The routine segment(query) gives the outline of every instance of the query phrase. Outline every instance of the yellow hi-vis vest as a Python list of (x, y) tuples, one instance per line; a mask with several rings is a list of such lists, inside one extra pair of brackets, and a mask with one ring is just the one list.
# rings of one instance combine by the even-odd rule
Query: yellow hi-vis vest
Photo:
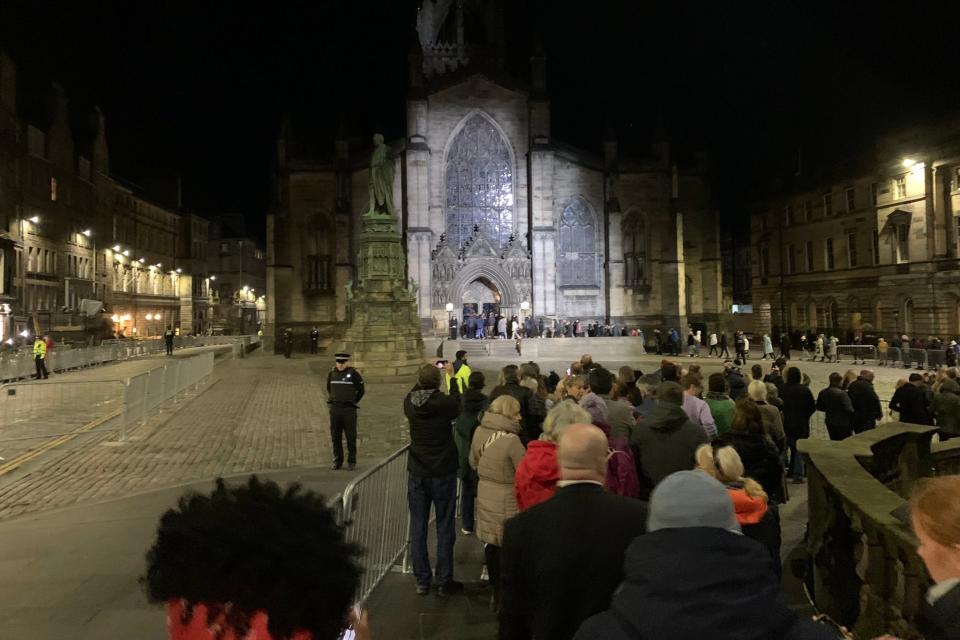
[(40, 358), (45, 359), (47, 349), (46, 344), (42, 339), (39, 339), (34, 342), (33, 349), (33, 353), (35, 357), (39, 356)]

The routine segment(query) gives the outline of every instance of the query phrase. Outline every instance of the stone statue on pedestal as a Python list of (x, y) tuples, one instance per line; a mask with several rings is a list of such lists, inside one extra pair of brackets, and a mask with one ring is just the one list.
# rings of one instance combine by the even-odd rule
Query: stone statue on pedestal
[(364, 216), (375, 217), (394, 216), (393, 193), (393, 187), (395, 170), (393, 158), (390, 157), (389, 148), (385, 143), (382, 134), (377, 133), (373, 136), (374, 150), (372, 154), (368, 181), (369, 207)]

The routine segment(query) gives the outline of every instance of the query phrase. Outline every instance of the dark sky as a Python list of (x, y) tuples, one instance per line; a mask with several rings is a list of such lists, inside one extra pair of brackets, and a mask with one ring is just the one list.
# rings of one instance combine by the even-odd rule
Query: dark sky
[[(793, 173), (799, 147), (807, 168), (850, 154), (878, 132), (960, 107), (959, 57), (948, 3), (825, 2), (773, 0), (736, 2), (508, 0), (507, 20), (508, 54), (514, 75), (525, 77), (534, 24), (538, 25), (549, 61), (554, 137), (596, 151), (606, 121), (613, 123), (628, 150), (646, 142), (659, 115), (682, 148), (702, 147), (711, 152), (722, 216), (737, 221), (756, 184), (776, 175)], [(273, 141), (282, 113), (292, 113), (297, 133), (319, 148), (330, 148), (338, 121), (343, 117), (352, 135), (363, 136), (380, 129), (392, 138), (403, 134), (408, 42), (417, 4), (416, 0), (282, 0), (254, 3), (214, 0), (152, 2), (3, 0), (0, 4), (0, 45), (11, 51), (27, 77), (57, 79), (77, 107), (98, 102), (106, 114), (113, 171), (135, 181), (182, 174), (186, 207), (204, 212), (243, 212), (258, 236), (268, 202)]]

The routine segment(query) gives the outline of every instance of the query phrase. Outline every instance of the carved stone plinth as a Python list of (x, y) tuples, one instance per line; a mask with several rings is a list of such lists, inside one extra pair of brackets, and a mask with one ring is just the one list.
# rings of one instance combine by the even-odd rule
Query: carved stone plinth
[(424, 363), (423, 350), (416, 299), (416, 286), (407, 282), (405, 258), (395, 218), (388, 215), (366, 215), (363, 219), (358, 260), (359, 282), (347, 284), (347, 310), (346, 327), (337, 349), (352, 353), (353, 364), (368, 381), (414, 379), (419, 367)]

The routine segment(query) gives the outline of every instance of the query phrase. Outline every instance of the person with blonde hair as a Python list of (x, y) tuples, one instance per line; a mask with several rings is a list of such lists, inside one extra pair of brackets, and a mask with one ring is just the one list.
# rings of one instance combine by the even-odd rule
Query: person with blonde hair
[(933, 620), (944, 632), (944, 637), (953, 640), (960, 638), (960, 475), (949, 475), (924, 479), (919, 482), (911, 500), (911, 517), (913, 528), (918, 540), (917, 553), (923, 561), (934, 583), (927, 593), (927, 600), (931, 606), (930, 610)]
[(518, 513), (517, 502), (514, 493), (514, 478), (525, 451), (519, 436), (521, 428), (521, 404), (514, 396), (504, 394), (492, 400), (474, 434), (469, 455), (469, 464), (478, 474), (478, 484), (476, 518), (476, 535), (485, 545), (485, 556), (490, 583), (493, 588), (493, 603), (498, 602), (500, 565), (499, 552), (502, 541), (504, 523)]
[(726, 488), (733, 504), (736, 517), (744, 535), (756, 540), (765, 546), (770, 553), (778, 575), (780, 572), (780, 554), (781, 538), (779, 520), (776, 504), (771, 504), (767, 494), (759, 483), (752, 478), (746, 477), (743, 462), (736, 448), (720, 440), (710, 444), (701, 445), (696, 451), (695, 458), (697, 467), (722, 483)]
[(560, 475), (557, 459), (557, 445), (564, 430), (572, 424), (590, 424), (591, 415), (583, 408), (572, 402), (561, 402), (549, 411), (544, 422), (544, 431), (538, 440), (529, 443), (526, 453), (517, 468), (514, 481), (517, 506), (521, 512), (554, 496)]
[(752, 380), (748, 386), (748, 397), (755, 402), (761, 414), (764, 430), (777, 446), (781, 453), (786, 447), (786, 438), (783, 426), (782, 417), (779, 409), (768, 402), (768, 385), (760, 380)]

